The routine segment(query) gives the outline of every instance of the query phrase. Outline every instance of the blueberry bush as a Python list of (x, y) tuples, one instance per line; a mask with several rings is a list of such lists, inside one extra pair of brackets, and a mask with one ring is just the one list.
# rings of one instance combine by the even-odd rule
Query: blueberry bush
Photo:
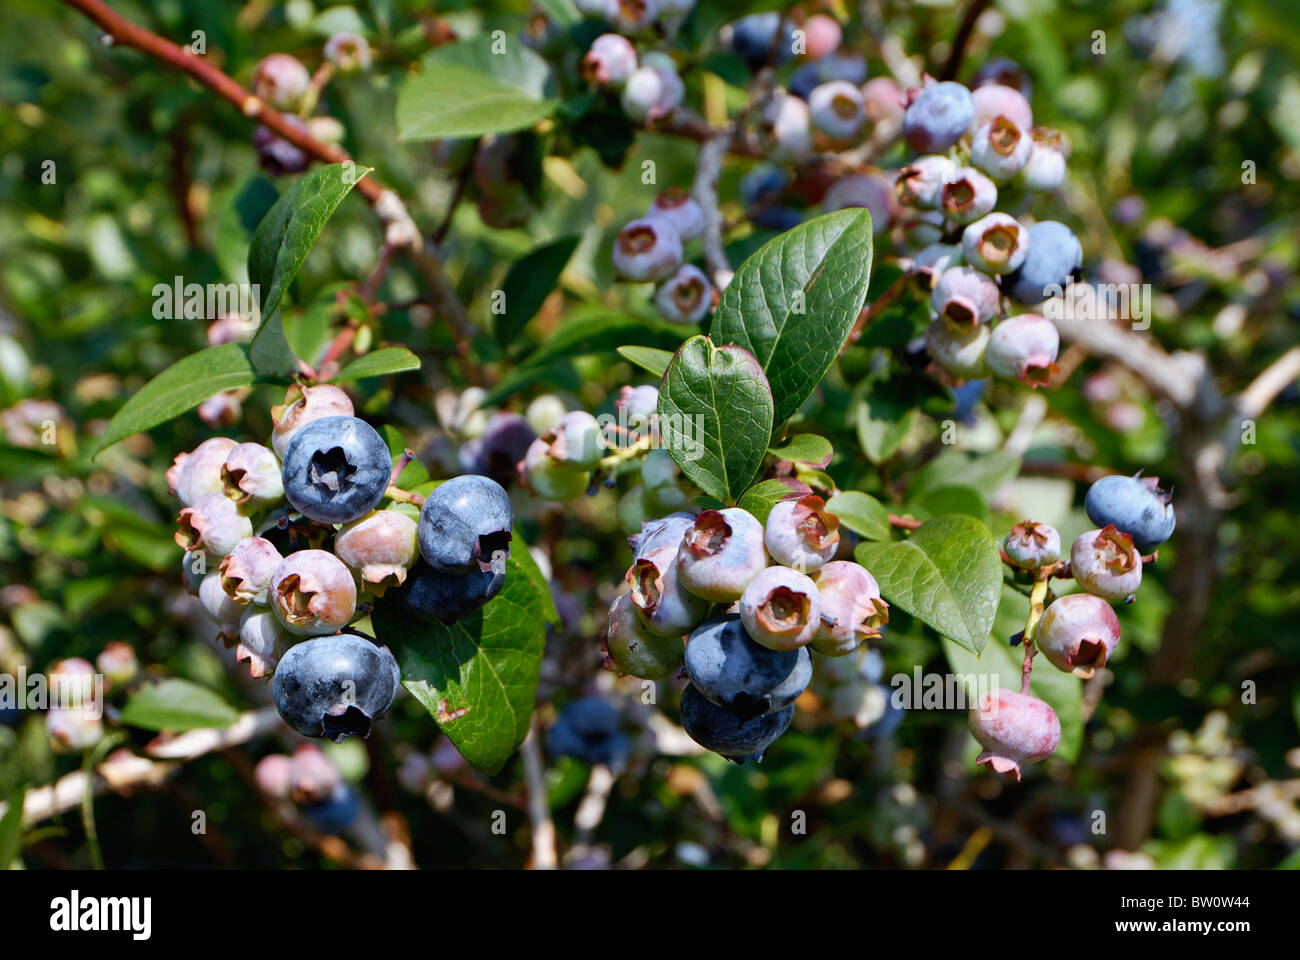
[(1262, 1), (727, 3), (720, 0), (539, 0), (243, 4), (17, 0), (3, 13), (0, 246), (0, 857), (3, 866), (1062, 867), (1300, 867), (1300, 653), (1297, 530), (1300, 41), (1285, 11)]

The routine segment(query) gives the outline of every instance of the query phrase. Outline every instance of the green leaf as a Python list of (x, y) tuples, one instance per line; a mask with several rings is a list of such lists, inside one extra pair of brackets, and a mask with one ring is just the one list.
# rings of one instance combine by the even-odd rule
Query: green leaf
[(686, 341), (675, 354), (662, 380), (658, 405), (659, 423), (662, 440), (686, 476), (706, 493), (720, 500), (731, 501), (747, 488), (762, 464), (773, 423), (773, 398), (761, 366), (751, 353), (734, 345), (717, 347), (706, 336), (698, 335)]
[(619, 346), (616, 351), (626, 359), (661, 378), (673, 356), (673, 352), (655, 348), (632, 346)]
[(214, 691), (180, 678), (170, 678), (158, 684), (145, 687), (131, 697), (122, 711), (121, 718), (124, 724), (150, 730), (183, 731), (196, 728), (214, 728), (228, 726), (238, 718), (238, 712)]
[(872, 258), (872, 230), (870, 214), (863, 208), (854, 208), (817, 217), (774, 238), (743, 262), (723, 293), (709, 333), (718, 344), (737, 344), (754, 354), (765, 372), (775, 400), (774, 423), (784, 423), (810, 396), (837, 357), (863, 307), (866, 298)]
[(987, 527), (976, 518), (955, 514), (938, 517), (919, 526), (906, 541), (859, 544), (855, 552), (856, 559), (874, 575), (886, 600), (978, 655), (987, 641), (997, 612), (1002, 583), (1001, 566), (996, 543)]
[(768, 452), (782, 460), (810, 465), (816, 468), (824, 468), (829, 464), (833, 454), (833, 447), (828, 439), (820, 435), (806, 433), (796, 435), (782, 447), (771, 447)]
[(878, 464), (887, 460), (894, 454), (909, 432), (914, 420), (915, 410), (901, 405), (888, 396), (866, 394), (858, 402), (854, 410), (856, 427), (859, 443), (865, 456), (873, 463)]
[(553, 113), (560, 101), (543, 96), (551, 71), (545, 60), (514, 38), (503, 39), (504, 52), (496, 53), (496, 41), (485, 35), (437, 48), (421, 58), (421, 72), (405, 80), (399, 92), (397, 106), (398, 131), (400, 140), (423, 140), (453, 137), (472, 137), (527, 128)]
[(330, 382), (341, 382), (419, 369), (421, 365), (419, 358), (412, 352), (403, 347), (387, 347), (372, 351), (352, 361), (339, 372)]
[(909, 489), (909, 498), (920, 501), (935, 490), (946, 487), (960, 486), (973, 488), (988, 501), (1006, 484), (1012, 481), (1018, 473), (1020, 460), (1000, 451), (980, 454), (946, 449), (918, 471)]
[(547, 624), (559, 621), (549, 589), (522, 540), (516, 536), (507, 564), (507, 577), (501, 592), (479, 612), (452, 625), (430, 623), (411, 616), (393, 603), (381, 603), (371, 615), (377, 638), (398, 652), (404, 686), (429, 712), (465, 759), (488, 775), (499, 772), (527, 734), (535, 699)]
[(253, 233), (248, 252), (248, 279), (260, 289), (262, 324), (249, 347), (256, 369), (277, 373), (293, 373), (292, 357), (275, 313), (283, 297), (330, 217), (359, 180), (372, 169), (351, 164), (335, 164), (320, 167), (304, 175), (276, 201)]
[(512, 264), (503, 280), (504, 313), (498, 316), (496, 333), (498, 342), (504, 347), (513, 344), (524, 327), (536, 314), (548, 296), (555, 290), (562, 272), (580, 240), (580, 236), (567, 236), (540, 246)]
[(886, 541), (891, 539), (891, 527), (888, 519), (889, 511), (879, 500), (867, 494), (856, 491), (844, 491), (830, 498), (827, 502), (825, 509), (839, 517), (841, 524), (862, 538), (877, 541)]
[(979, 492), (968, 486), (955, 485), (935, 488), (925, 491), (922, 497), (911, 501), (908, 506), (911, 513), (923, 520), (935, 516), (958, 513), (975, 517), (986, 524), (990, 522), (990, 512)]
[(544, 344), (524, 361), (523, 365), (531, 367), (562, 358), (617, 351), (630, 340), (639, 341), (639, 345), (676, 351), (682, 343), (686, 329), (682, 325), (625, 314), (613, 314), (598, 312), (577, 315), (569, 320)]
[(748, 489), (739, 499), (736, 505), (752, 514), (761, 522), (766, 523), (768, 515), (775, 504), (784, 500), (801, 498), (812, 493), (812, 489), (806, 484), (794, 478), (773, 478), (756, 484)]
[(114, 416), (103, 433), (96, 454), (131, 435), (151, 428), (196, 407), (210, 396), (225, 390), (251, 385), (258, 379), (245, 348), (241, 345), (231, 343), (203, 350), (182, 359), (163, 371), (128, 399)]

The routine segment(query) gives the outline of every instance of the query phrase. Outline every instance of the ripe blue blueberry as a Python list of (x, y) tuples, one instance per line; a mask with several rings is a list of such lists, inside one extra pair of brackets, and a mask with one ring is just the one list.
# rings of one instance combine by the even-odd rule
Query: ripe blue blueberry
[(591, 765), (602, 764), (611, 767), (621, 767), (630, 751), (630, 741), (621, 730), (621, 720), (618, 709), (599, 696), (589, 696), (567, 703), (549, 732), (548, 743), (552, 756), (569, 756)]
[(903, 122), (904, 137), (909, 145), (918, 152), (933, 153), (945, 150), (957, 142), (968, 131), (974, 116), (974, 107), (970, 91), (959, 83), (946, 81), (926, 85), (916, 92), (905, 112)]
[(355, 791), (346, 784), (338, 783), (327, 799), (303, 806), (302, 812), (306, 820), (321, 833), (336, 834), (350, 826), (356, 819), (360, 812), (360, 801)]
[(464, 573), (473, 569), (488, 570), (503, 563), (508, 556), (513, 524), (513, 510), (509, 496), (501, 486), (489, 478), (477, 475), (465, 475), (446, 481), (429, 494), (421, 510), (418, 532), (420, 552), (431, 567), (446, 573)]
[(1056, 221), (1042, 221), (1028, 229), (1028, 254), (1006, 281), (1005, 287), (1012, 299), (1027, 305), (1037, 304), (1053, 296), (1058, 296), (1082, 264), (1083, 257), (1081, 243), (1068, 227)]
[(537, 436), (535, 429), (525, 417), (513, 412), (497, 411), (489, 416), (481, 435), (470, 440), (460, 450), (460, 463), (464, 472), (486, 475), (505, 487), (517, 479), (518, 465)]
[(285, 452), (282, 473), (286, 498), (295, 509), (310, 519), (329, 524), (349, 522), (373, 510), (385, 494), (391, 480), (392, 458), (386, 444), (374, 428), (356, 417), (334, 416), (311, 421), (295, 433)]
[[(265, 126), (259, 125), (252, 134), (252, 143), (263, 169), (274, 176), (297, 173), (307, 169), (311, 161), (311, 156), (295, 144), (277, 134), (271, 129)], [(282, 118), (286, 124), (295, 128), (305, 134), (309, 134), (307, 124), (295, 114), (285, 113)]]
[(1176, 520), (1172, 504), (1172, 493), (1159, 488), (1157, 477), (1142, 478), (1140, 474), (1132, 477), (1116, 475), (1103, 477), (1091, 486), (1085, 498), (1084, 508), (1090, 520), (1100, 527), (1111, 525), (1131, 536), (1136, 547), (1143, 553), (1149, 553), (1169, 538), (1175, 529)]
[(314, 738), (327, 738), (339, 743), (353, 734), (368, 738), (374, 721), (383, 717), (392, 705), (400, 679), (400, 670), (391, 652), (365, 638), (350, 633), (309, 639), (288, 649), (277, 668), (272, 685), (275, 706), (287, 724), (302, 735)]
[(468, 616), (480, 608), (499, 593), (505, 581), (506, 573), (472, 569), (464, 573), (452, 574), (440, 571), (423, 562), (418, 562), (410, 569), (403, 584), (396, 590), (395, 595), (402, 608), (423, 619), (451, 624)]
[(792, 704), (781, 710), (744, 719), (732, 712), (711, 702), (694, 685), (688, 685), (683, 692), (680, 707), (681, 724), (686, 733), (701, 746), (737, 763), (743, 763), (750, 758), (760, 763), (767, 749), (790, 725), (795, 708)]
[(777, 35), (782, 25), (780, 12), (765, 12), (748, 15), (730, 24), (730, 45), (733, 52), (751, 65), (760, 65), (766, 62), (777, 39)]
[(806, 648), (791, 650), (773, 650), (758, 644), (751, 639), (737, 615), (733, 614), (708, 621), (693, 632), (687, 642), (685, 657), (686, 673), (699, 693), (715, 704), (728, 710), (742, 720), (784, 709), (792, 704), (809, 684), (812, 674), (811, 658)]

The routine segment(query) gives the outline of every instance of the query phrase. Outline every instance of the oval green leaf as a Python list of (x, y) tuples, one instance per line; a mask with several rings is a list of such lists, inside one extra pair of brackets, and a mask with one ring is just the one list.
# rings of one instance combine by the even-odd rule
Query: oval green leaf
[(181, 678), (172, 678), (155, 685), (147, 686), (132, 696), (122, 711), (120, 720), (127, 725), (155, 731), (182, 731), (199, 728), (218, 728), (228, 726), (238, 718), (238, 711), (213, 691)]
[(379, 603), (371, 617), (378, 641), (389, 645), (399, 657), (403, 686), (425, 707), (466, 760), (489, 776), (500, 771), (528, 732), (536, 694), (547, 624), (559, 621), (548, 586), (522, 540), (516, 534), (507, 563), (507, 577), (501, 593), (477, 613), (451, 625), (425, 622), (402, 611), (395, 603)]
[(686, 341), (676, 352), (661, 381), (658, 408), (660, 436), (684, 474), (707, 494), (721, 501), (732, 502), (749, 486), (761, 465), (771, 433), (773, 418), (773, 396), (761, 366), (751, 353), (735, 345), (716, 347), (707, 336), (698, 335)]
[(885, 599), (970, 651), (980, 654), (988, 640), (997, 612), (1002, 582), (999, 551), (990, 531), (981, 521), (967, 515), (953, 514), (935, 518), (919, 526), (907, 540), (859, 544), (854, 557), (873, 574)]
[(352, 361), (339, 372), (330, 382), (341, 382), (419, 369), (421, 365), (419, 358), (408, 349), (400, 347), (387, 347), (372, 351)]
[(862, 538), (875, 541), (887, 541), (891, 539), (891, 529), (889, 521), (889, 510), (877, 499), (867, 494), (857, 491), (843, 491), (827, 500), (826, 509), (840, 518), (841, 524)]
[(111, 420), (100, 439), (96, 454), (131, 435), (149, 429), (197, 406), (210, 396), (225, 390), (251, 385), (258, 378), (244, 346), (231, 343), (203, 350), (184, 358), (161, 372), (128, 399)]
[(742, 263), (722, 295), (709, 332), (715, 343), (740, 345), (757, 357), (769, 381), (774, 398), (774, 420), (778, 425), (794, 414), (815, 389), (840, 352), (866, 300), (872, 259), (872, 229), (870, 213), (864, 208), (853, 208), (817, 217), (769, 241)]

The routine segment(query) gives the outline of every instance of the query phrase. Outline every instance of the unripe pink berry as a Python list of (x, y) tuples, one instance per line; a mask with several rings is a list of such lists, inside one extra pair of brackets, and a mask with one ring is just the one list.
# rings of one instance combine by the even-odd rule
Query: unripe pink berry
[(1112, 606), (1102, 598), (1086, 593), (1061, 596), (1048, 606), (1037, 626), (1035, 640), (1037, 647), (1051, 663), (1059, 669), (1087, 679), (1106, 664), (1120, 640), (1120, 624)]
[(250, 677), (255, 679), (264, 678), (269, 681), (282, 655), (298, 638), (288, 633), (280, 622), (276, 614), (268, 607), (250, 605), (245, 608), (239, 624), (238, 642), (235, 646), (235, 663), (247, 663)]
[(1108, 600), (1125, 600), (1135, 594), (1141, 583), (1143, 563), (1130, 535), (1118, 531), (1112, 524), (1102, 529), (1089, 531), (1076, 538), (1071, 550), (1071, 574), (1083, 589), (1090, 593)]
[(197, 409), (198, 416), (205, 424), (214, 429), (225, 428), (237, 423), (242, 413), (242, 404), (240, 398), (240, 391), (230, 390), (214, 394), (203, 401)]
[(678, 575), (683, 586), (697, 596), (716, 602), (732, 602), (739, 599), (747, 586), (769, 564), (764, 542), (763, 524), (741, 507), (702, 511), (684, 531), (677, 560)]
[(768, 552), (776, 562), (806, 573), (814, 572), (834, 556), (840, 543), (839, 518), (825, 509), (825, 501), (817, 495), (809, 495), (797, 500), (784, 500), (775, 504), (770, 512), (765, 525), (765, 544)]
[(57, 753), (71, 753), (85, 750), (97, 744), (103, 735), (103, 717), (92, 708), (78, 708), (68, 709), (52, 707), (45, 713), (45, 725), (51, 748)]
[(108, 682), (117, 685), (127, 683), (134, 678), (139, 669), (139, 663), (134, 649), (128, 644), (121, 641), (110, 641), (98, 655), (95, 662), (97, 670), (103, 674)]
[(653, 218), (665, 221), (674, 229), (683, 243), (701, 235), (704, 226), (702, 209), (694, 198), (685, 190), (677, 186), (670, 186), (659, 194), (646, 210), (645, 218)]
[(1060, 559), (1061, 544), (1059, 533), (1049, 525), (1031, 520), (1026, 520), (1013, 526), (1004, 540), (1003, 548), (1008, 557), (1022, 569), (1033, 570), (1055, 563)]
[(295, 433), (309, 422), (329, 416), (354, 416), (354, 407), (346, 393), (338, 387), (327, 384), (305, 387), (296, 384), (288, 388), (284, 404), (271, 408), (273, 428), (271, 445), (276, 454), (282, 461), (289, 442)]
[(984, 749), (977, 758), (977, 764), (988, 768), (1010, 780), (1020, 781), (1022, 762), (1037, 763), (1054, 753), (1059, 744), (1061, 731), (1059, 719), (1051, 706), (1037, 697), (1003, 689), (986, 693), (970, 712), (969, 723), (972, 734)]
[(712, 287), (703, 271), (691, 264), (684, 264), (658, 288), (655, 294), (655, 304), (661, 316), (671, 322), (696, 324), (706, 316), (712, 305)]
[(237, 342), (247, 342), (257, 327), (248, 318), (238, 314), (228, 313), (219, 317), (208, 326), (207, 333), (208, 346), (218, 346), (226, 343)]
[(818, 590), (821, 616), (811, 644), (816, 653), (832, 657), (843, 656), (854, 650), (865, 640), (878, 639), (889, 618), (889, 605), (882, 599), (876, 579), (861, 565), (851, 561), (830, 561), (812, 576)]
[(620, 388), (619, 397), (615, 402), (616, 409), (626, 409), (628, 418), (637, 417), (650, 418), (656, 416), (658, 401), (658, 387), (651, 385), (645, 385), (636, 387), (624, 386)]
[(616, 29), (628, 33), (634, 33), (650, 27), (658, 16), (658, 0), (605, 0), (604, 16)]
[(926, 327), (925, 340), (927, 351), (935, 362), (956, 378), (978, 378), (987, 374), (987, 368), (984, 361), (984, 354), (990, 335), (987, 324), (976, 324), (972, 326), (957, 326), (942, 318), (936, 318)]
[(228, 555), (239, 541), (252, 535), (252, 522), (236, 504), (221, 492), (204, 494), (191, 506), (183, 507), (178, 517), (178, 529), (174, 536), (178, 545), (189, 551), (202, 550), (215, 560)]
[(630, 74), (623, 88), (620, 103), (625, 113), (633, 122), (644, 123), (656, 120), (669, 114), (679, 106), (684, 98), (684, 86), (677, 72), (661, 65), (651, 65), (643, 63)]
[(333, 761), (315, 744), (301, 743), (295, 749), (292, 759), (291, 774), (291, 797), (298, 804), (309, 804), (327, 799), (338, 785), (342, 783), (342, 776)]
[(809, 16), (803, 25), (806, 56), (811, 60), (819, 60), (835, 53), (842, 41), (842, 29), (840, 24), (831, 17), (820, 13)]
[(972, 140), (971, 153), (971, 164), (999, 182), (1007, 182), (1024, 168), (1033, 149), (1033, 141), (1028, 132), (1028, 128), (1021, 128), (1005, 117), (999, 116), (982, 124), (976, 131)]
[(678, 545), (666, 545), (639, 556), (628, 571), (625, 579), (632, 586), (631, 597), (647, 630), (660, 636), (677, 637), (687, 634), (702, 622), (708, 614), (709, 602), (685, 590), (679, 581), (677, 569)]
[(283, 559), (277, 548), (269, 541), (261, 537), (250, 536), (237, 543), (230, 553), (222, 559), (219, 566), (222, 588), (230, 598), (242, 605), (250, 603), (264, 605), (268, 602), (267, 593), (272, 575)]
[(1022, 130), (1030, 130), (1033, 126), (1032, 108), (1024, 95), (1014, 88), (995, 83), (982, 85), (974, 89), (971, 95), (974, 108), (974, 117), (971, 130), (978, 130), (982, 125), (999, 117), (1005, 118)]
[(673, 274), (682, 262), (682, 241), (674, 228), (661, 219), (642, 218), (629, 223), (621, 229), (614, 242), (613, 261), (616, 272), (623, 278), (633, 281), (657, 281), (666, 279)]
[(1029, 232), (1009, 214), (994, 212), (968, 225), (962, 235), (963, 253), (967, 262), (976, 268), (992, 274), (1007, 274), (1018, 268), (1024, 261), (1029, 249)]
[(371, 49), (365, 38), (354, 33), (340, 32), (330, 36), (324, 45), (323, 52), (326, 59), (337, 66), (344, 73), (368, 70), (371, 63)]
[(957, 165), (948, 157), (940, 155), (924, 155), (898, 170), (896, 181), (897, 198), (900, 203), (925, 209), (933, 209), (939, 204), (943, 187), (957, 172)]
[(898, 83), (890, 77), (882, 76), (868, 80), (863, 86), (864, 107), (867, 117), (873, 124), (892, 119), (901, 119), (905, 110), (905, 93)]
[(291, 554), (275, 569), (269, 589), (269, 598), (272, 608), (286, 629), (297, 636), (314, 636), (334, 633), (348, 624), (356, 610), (356, 584), (350, 571), (338, 557), (324, 550), (308, 549)]
[(799, 162), (812, 154), (812, 129), (810, 111), (804, 100), (779, 90), (765, 107), (760, 120), (759, 131), (768, 159), (775, 163)]
[(376, 596), (382, 596), (389, 586), (399, 586), (405, 582), (407, 573), (418, 557), (417, 521), (399, 510), (379, 510), (343, 525), (335, 541), (334, 553), (360, 577), (368, 590)]
[(1056, 362), (1060, 343), (1059, 333), (1054, 323), (1040, 315), (1027, 313), (1004, 319), (993, 329), (985, 357), (988, 366), (995, 374), (1010, 379), (1017, 379), (1036, 388), (1049, 383), (1053, 375), (1059, 372)]
[(260, 444), (248, 442), (239, 444), (231, 451), (221, 469), (221, 474), (225, 493), (240, 506), (252, 510), (263, 509), (273, 506), (283, 498), (284, 493), (280, 463), (271, 449)]
[(584, 471), (595, 469), (605, 452), (604, 438), (599, 422), (589, 412), (577, 410), (567, 412), (542, 438), (548, 445), (548, 453), (555, 461), (572, 469)]
[(785, 567), (773, 566), (762, 570), (750, 583), (740, 598), (739, 611), (742, 622), (753, 640), (774, 650), (791, 650), (810, 643), (821, 622), (820, 598), (816, 584), (806, 575)]
[(942, 187), (939, 207), (949, 219), (961, 224), (969, 223), (991, 212), (997, 204), (998, 190), (992, 180), (973, 167), (964, 167), (956, 170)]
[(268, 796), (277, 799), (287, 799), (290, 793), (292, 781), (293, 762), (289, 756), (282, 754), (271, 754), (261, 759), (254, 768), (254, 778), (259, 789)]
[(582, 74), (587, 83), (621, 87), (637, 67), (637, 57), (634, 45), (624, 37), (614, 32), (598, 36), (584, 56), (582, 64)]
[(1066, 169), (1066, 147), (1062, 134), (1058, 131), (1045, 128), (1036, 128), (1031, 131), (1032, 149), (1026, 163), (1019, 176), (1021, 184), (1030, 191), (1046, 192), (1056, 190), (1064, 180)]
[(178, 454), (165, 476), (170, 492), (179, 499), (184, 506), (192, 506), (202, 495), (223, 491), (222, 471), (226, 458), (237, 445), (236, 441), (223, 437), (214, 437), (201, 443), (191, 452)]
[(254, 69), (250, 85), (252, 93), (278, 110), (292, 112), (297, 110), (310, 85), (311, 77), (305, 66), (293, 56), (283, 53), (274, 53), (262, 59)]
[(957, 328), (967, 328), (990, 321), (998, 312), (1000, 293), (997, 284), (986, 274), (969, 266), (954, 266), (946, 269), (940, 275), (931, 294), (931, 306), (939, 316)]
[(241, 619), (246, 607), (238, 603), (227, 594), (222, 586), (220, 571), (214, 570), (205, 576), (200, 585), (198, 594), (200, 603), (207, 615), (217, 626), (219, 635), (228, 648), (238, 640)]

